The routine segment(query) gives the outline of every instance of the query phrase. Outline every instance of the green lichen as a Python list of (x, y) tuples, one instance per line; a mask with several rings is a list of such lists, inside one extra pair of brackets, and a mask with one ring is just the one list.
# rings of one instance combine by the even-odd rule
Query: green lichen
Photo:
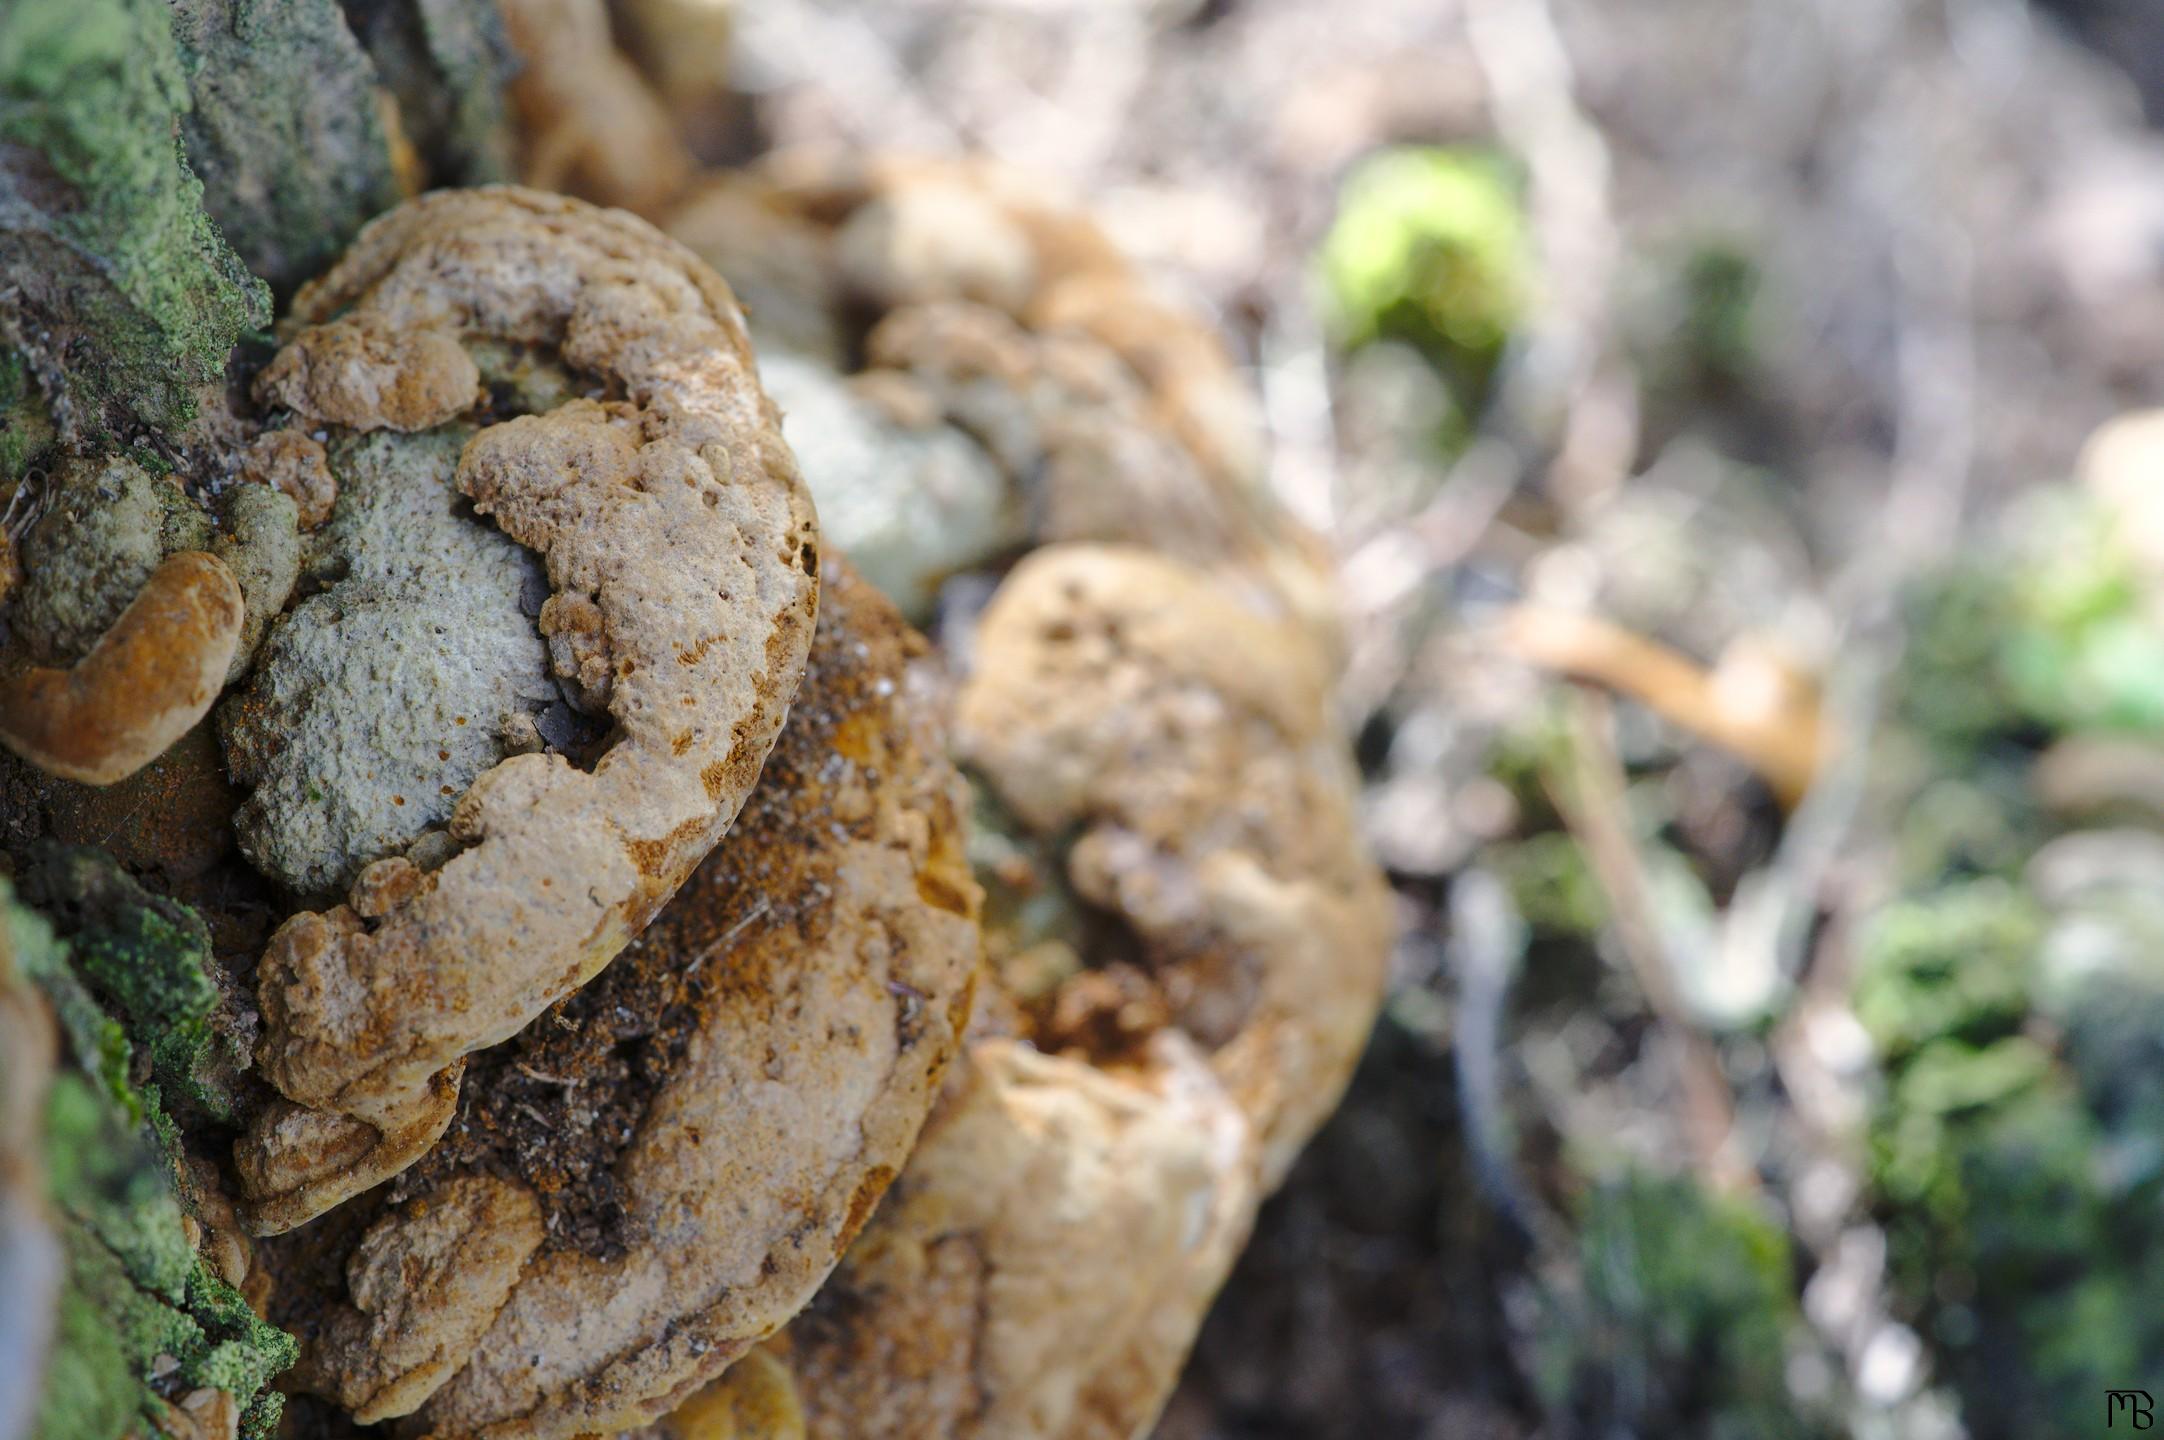
[(188, 160), (203, 182), (205, 206), (225, 237), (252, 269), (282, 295), (329, 265), (368, 219), (402, 199), (382, 114), (375, 66), (349, 29), (336, 0), (174, 0), (173, 21), (180, 62), (194, 103), (182, 122)]
[(212, 950), (207, 926), (189, 907), (146, 891), (103, 851), (87, 847), (51, 847), (43, 851), (25, 877), (25, 895), (58, 922), (71, 947), (74, 968), (147, 1054), (151, 1073), (162, 1087), (199, 1105), (218, 1119), (231, 1115), (231, 1098), (220, 1078), (240, 1057), (212, 1052), (221, 1037), (212, 1023), (221, 995), (208, 970)]
[(242, 853), (261, 872), (302, 895), (343, 894), (363, 866), (407, 847), (449, 818), (455, 799), (515, 745), (559, 697), (528, 609), (547, 586), (537, 558), (494, 528), (474, 522), (454, 480), (459, 456), (472, 427), (460, 424), (412, 435), (387, 432), (334, 438), (329, 454), (339, 496), (331, 518), (313, 537), (310, 572), (327, 587), (295, 604), (272, 628), (248, 680), (219, 706), (217, 721), (231, 777), (252, 791), (233, 821)]
[(217, 379), (238, 336), (268, 323), (268, 294), (221, 238), (203, 209), (202, 188), (183, 158), (176, 126), (190, 105), (162, 0), (19, 0), (0, 9), (0, 289), (11, 298), (0, 319), (39, 382), (63, 438), (90, 443), (128, 442), (154, 435), (167, 442), (196, 414), (196, 389)]
[[(163, 1402), (203, 1385), (229, 1390), (243, 1403), (244, 1427), (253, 1440), (269, 1435), (282, 1402), (265, 1387), (298, 1356), (294, 1340), (256, 1318), (240, 1295), (214, 1275), (191, 1247), (176, 1181), (178, 1137), (153, 1085), (138, 1091), (127, 1082), (133, 1051), (117, 1025), (101, 1021), (77, 966), (86, 963), (0, 881), (0, 923), (7, 924), (17, 961), (59, 1014), (68, 1067), (55, 1076), (47, 1096), (44, 1130), (47, 1198), (56, 1218), (67, 1270), (35, 1433), (42, 1440), (109, 1440), (154, 1429)], [(139, 1003), (176, 980), (170, 966), (134, 994)], [(148, 926), (170, 952), (186, 947)], [(193, 1005), (182, 982), (180, 1005)]]

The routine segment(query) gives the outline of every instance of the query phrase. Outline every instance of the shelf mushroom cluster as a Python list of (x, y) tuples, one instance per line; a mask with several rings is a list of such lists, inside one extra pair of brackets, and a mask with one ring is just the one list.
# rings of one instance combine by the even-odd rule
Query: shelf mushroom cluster
[[(27, 801), (3, 840), (17, 857), (51, 843), (91, 785), (160, 783), (199, 798), (188, 823), (231, 835), (162, 871), (209, 922), (214, 1032), (236, 1037), (231, 1107), (177, 1115), (193, 1233), (230, 1283), (300, 1341), (291, 1424), (304, 1434), (389, 1421), (418, 1436), (575, 1436), (661, 1425), (677, 1434), (928, 1436), (1117, 1436), (1146, 1431), (1267, 1193), (1342, 1092), (1376, 1009), (1390, 936), (1389, 893), (1356, 840), (1350, 755), (1329, 709), (1336, 641), (1317, 547), (1268, 500), (1252, 402), (1209, 328), (1156, 294), (1085, 221), (975, 166), (798, 159), (673, 190), (659, 230), (621, 211), (510, 187), (424, 195), (383, 217), (294, 301), (226, 481), (207, 495), (137, 473), (84, 480), (107, 505), (57, 506), (26, 535), (0, 687), (1, 785)], [(0, 1222), (11, 1225), (26, 1132), (0, 1109)], [(95, 532), (117, 494), (141, 512), (123, 543)], [(75, 629), (34, 621), (25, 600), (51, 591)], [(82, 719), (135, 696), (113, 739)]]

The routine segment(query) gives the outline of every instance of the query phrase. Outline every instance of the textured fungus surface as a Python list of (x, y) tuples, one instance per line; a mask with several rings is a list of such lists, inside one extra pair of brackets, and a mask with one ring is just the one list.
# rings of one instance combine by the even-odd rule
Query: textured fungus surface
[(468, 514), (454, 475), (470, 426), (450, 426), (416, 437), (385, 433), (339, 438), (329, 461), (338, 497), (331, 519), (315, 536), (310, 574), (329, 585), (282, 618), (252, 679), (219, 709), (221, 733), (234, 780), (252, 790), (237, 819), (241, 850), (259, 870), (303, 896), (345, 892), (366, 864), (406, 849), (426, 830), (448, 821), (456, 798), (509, 752), (508, 737), (536, 731), (532, 717), (559, 699), (527, 599), (547, 592), (546, 578), (532, 553)]
[[(450, 389), (427, 378), (460, 370), (437, 342), (493, 341), (548, 346), (610, 396), (488, 426), (466, 443), (455, 478), (477, 512), (542, 559), (550, 591), (538, 618), (556, 671), (610, 722), (609, 749), (587, 770), (556, 753), (514, 754), (480, 775), (452, 804), (447, 830), (457, 852), (434, 871), (391, 856), (360, 872), (347, 905), (294, 916), (273, 937), (260, 966), (261, 1071), (287, 1098), (266, 1108), (236, 1153), (251, 1224), (261, 1232), (288, 1228), (401, 1170), (450, 1122), (462, 1056), (506, 1038), (594, 974), (641, 928), (724, 833), (753, 783), (799, 679), (816, 609), (816, 534), (810, 504), (757, 379), (729, 290), (688, 253), (628, 216), (526, 191), (493, 189), (424, 196), (370, 225), (339, 265), (296, 297), (294, 335), (263, 385), (306, 419), (362, 430), (397, 427), (449, 404)], [(369, 394), (396, 413), (373, 417), (348, 409)]]
[[(1213, 1065), (1258, 1127), (1268, 1187), (1335, 1104), (1374, 1018), (1391, 927), (1389, 891), (1357, 841), (1350, 757), (1328, 714), (1327, 669), (1291, 623), (1252, 611), (1236, 591), (1151, 552), (1107, 547), (1054, 547), (1031, 556), (1009, 578), (984, 616), (975, 639), (975, 667), (958, 704), (959, 750), (1029, 833), (1062, 842), (1065, 881), (1084, 902), (1118, 917), (1123, 939), (1097, 961), (1135, 967), (1158, 989), (1175, 1024), (1211, 1050)], [(1042, 1043), (1107, 1048), (1088, 1018), (1099, 972), (1086, 972), (1044, 1006)]]
[[(1000, 974), (966, 1064), (889, 1199), (835, 1278), (774, 1349), (795, 1374), (813, 1437), (1111, 1440), (1147, 1432), (1266, 1193), (1341, 1093), (1376, 1012), (1390, 930), (1389, 893), (1355, 841), (1348, 756), (1327, 715), (1327, 669), (1309, 631), (1240, 588), (1161, 555), (1130, 548), (1053, 546), (1021, 562), (981, 616), (957, 710), (957, 751), (986, 785), (1003, 839), (979, 848), (998, 889), (1059, 900), (1046, 918), (1010, 904), (988, 944)], [(1025, 976), (1037, 930), (1067, 955), (1047, 977)]]
[(818, 1440), (1070, 1437), (1109, 1440), (1144, 1433), (1178, 1370), (1198, 1321), (1244, 1239), (1257, 1197), (1248, 1123), (1181, 1037), (1166, 1034), (1137, 1068), (1112, 1074), (1008, 1040), (979, 1041), (972, 1048), (903, 1177), (858, 1246), (782, 1344)]
[[(936, 616), (961, 670), (956, 752), (980, 783), (975, 859), (987, 890), (986, 944), (993, 971), (967, 1073), (837, 1278), (771, 1352), (795, 1373), (810, 1434), (839, 1437), (1111, 1437), (1147, 1432), (1258, 1205), (1340, 1094), (1378, 1006), (1392, 923), (1389, 893), (1358, 842), (1349, 749), (1328, 712), (1338, 631), (1320, 551), (1267, 495), (1253, 398), (1207, 324), (1156, 294), (1088, 221), (987, 167), (796, 154), (750, 176), (715, 177), (689, 192), (669, 224), (721, 269), (759, 287), (773, 336), (794, 352), (781, 400), (815, 494), (908, 606)], [(959, 434), (1002, 480), (1001, 505), (974, 502), (990, 523), (935, 524), (908, 443)], [(856, 430), (877, 434), (883, 465), (857, 463)]]
[[(945, 753), (922, 642), (862, 579), (830, 566), (819, 636), (796, 708), (735, 831), (619, 961), (511, 1042), (473, 1057), (456, 1117), (440, 1144), (400, 1182), (342, 1273), (361, 1277), (338, 1304), (317, 1305), (305, 1276), (294, 1281), (306, 1383), (373, 1417), (411, 1411), (427, 1433), (568, 1436), (640, 1425), (666, 1411), (802, 1308), (908, 1157), (959, 1037), (976, 966), (976, 894), (961, 847), (966, 797)], [(411, 1272), (436, 1277), (461, 1244), (458, 1286), (376, 1292), (367, 1281), (394, 1255), (416, 1256)], [(503, 1213), (533, 1206), (536, 1245), (512, 1245), (526, 1223), (491, 1224), (484, 1254), (474, 1225), (442, 1219), (485, 1205)], [(288, 1241), (295, 1266), (335, 1278), (338, 1258), (305, 1232)]]

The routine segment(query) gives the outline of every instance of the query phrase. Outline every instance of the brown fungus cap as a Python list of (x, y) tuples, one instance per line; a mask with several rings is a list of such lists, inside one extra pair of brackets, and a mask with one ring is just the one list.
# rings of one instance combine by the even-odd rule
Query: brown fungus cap
[(846, 1264), (775, 1348), (792, 1372), (816, 1440), (1026, 1440), (1030, 1437), (1125, 1437), (1144, 1433), (1177, 1375), (1197, 1323), (1244, 1242), (1258, 1198), (1248, 1124), (1183, 1037), (1167, 1033), (1136, 1066), (1111, 1073), (1007, 1039), (975, 1044), (909, 1166)]
[[(480, 513), (543, 560), (551, 590), (541, 629), (577, 632), (556, 654), (610, 723), (608, 750), (587, 770), (558, 754), (515, 754), (481, 775), (454, 804), (449, 829), (459, 852), (433, 872), (394, 857), (363, 871), (348, 905), (293, 916), (273, 937), (260, 965), (261, 1070), (284, 1097), (258, 1117), (235, 1154), (249, 1222), (261, 1234), (287, 1229), (404, 1169), (452, 1119), (461, 1057), (506, 1039), (609, 962), (721, 838), (752, 787), (801, 676), (817, 603), (816, 528), (809, 499), (762, 391), (731, 292), (693, 256), (628, 215), (511, 187), (422, 196), (368, 226), (339, 265), (296, 297), (293, 337), (264, 382), (271, 396), (309, 418), (359, 429), (400, 425), (440, 409), (400, 366), (444, 370), (448, 345), (497, 341), (549, 346), (608, 395), (483, 428), (466, 447), (455, 480)], [(352, 408), (367, 393), (384, 398), (380, 417)]]
[(72, 668), (20, 665), (0, 677), (0, 742), (49, 774), (92, 786), (123, 781), (156, 759), (200, 721), (217, 698), (241, 640), (244, 611), (242, 589), (225, 563), (206, 551), (181, 551), (165, 559), (107, 632)]
[(574, 1436), (646, 1424), (690, 1396), (805, 1305), (909, 1156), (959, 1039), (977, 962), (976, 889), (963, 854), (964, 786), (948, 759), (924, 643), (870, 587), (836, 562), (827, 569), (819, 632), (792, 716), (733, 832), (615, 965), (508, 1043), (473, 1056), (455, 1121), (341, 1263), (308, 1262), (343, 1296), (320, 1307), (307, 1274), (292, 1276), (289, 1322), (305, 1339), (302, 1383), (372, 1420), (405, 1413), (427, 1435)]
[(1242, 590), (1161, 555), (1131, 548), (1052, 546), (1022, 561), (982, 615), (957, 710), (957, 748), (1026, 845), (1036, 848), (1080, 907), (1062, 927), (1081, 964), (1043, 994), (993, 991), (963, 1068), (891, 1196), (833, 1281), (773, 1349), (796, 1378), (812, 1436), (862, 1440), (1111, 1440), (1147, 1432), (1266, 1194), (1343, 1091), (1379, 1004), (1391, 931), (1389, 892), (1356, 840), (1349, 755), (1327, 712), (1327, 665), (1299, 623), (1251, 605)]

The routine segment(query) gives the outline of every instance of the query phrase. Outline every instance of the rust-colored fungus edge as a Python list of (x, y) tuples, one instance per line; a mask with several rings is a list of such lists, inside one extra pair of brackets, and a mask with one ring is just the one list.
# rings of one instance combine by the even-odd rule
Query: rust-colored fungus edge
[(613, 722), (610, 749), (588, 772), (552, 754), (516, 755), (483, 774), (457, 802), (449, 829), (463, 850), (434, 873), (393, 857), (365, 870), (346, 906), (294, 916), (274, 935), (260, 963), (261, 1072), (281, 1092), (236, 1146), (248, 1224), (260, 1234), (291, 1228), (403, 1169), (439, 1135), (453, 1113), (460, 1057), (505, 1039), (599, 971), (646, 923), (729, 828), (777, 734), (802, 673), (817, 611), (817, 542), (812, 504), (758, 380), (739, 312), (725, 283), (687, 251), (632, 216), (509, 186), (422, 196), (370, 224), (340, 264), (296, 297), (293, 339), (269, 373), (277, 398), (310, 420), (313, 397), (334, 395), (344, 424), (370, 427), (354, 396), (378, 391), (400, 427), (449, 418), (463, 391), (455, 343), (480, 338), (548, 345), (616, 400), (580, 400), (483, 429), (462, 454), (457, 482), (482, 514), (543, 558), (553, 592), (541, 626), (560, 629), (582, 690)]
[(143, 769), (202, 719), (217, 698), (241, 635), (244, 607), (241, 589), (226, 564), (207, 552), (184, 551), (167, 558), (92, 650), (69, 670), (30, 665), (0, 679), (0, 743), (48, 773), (90, 785), (111, 785)]

